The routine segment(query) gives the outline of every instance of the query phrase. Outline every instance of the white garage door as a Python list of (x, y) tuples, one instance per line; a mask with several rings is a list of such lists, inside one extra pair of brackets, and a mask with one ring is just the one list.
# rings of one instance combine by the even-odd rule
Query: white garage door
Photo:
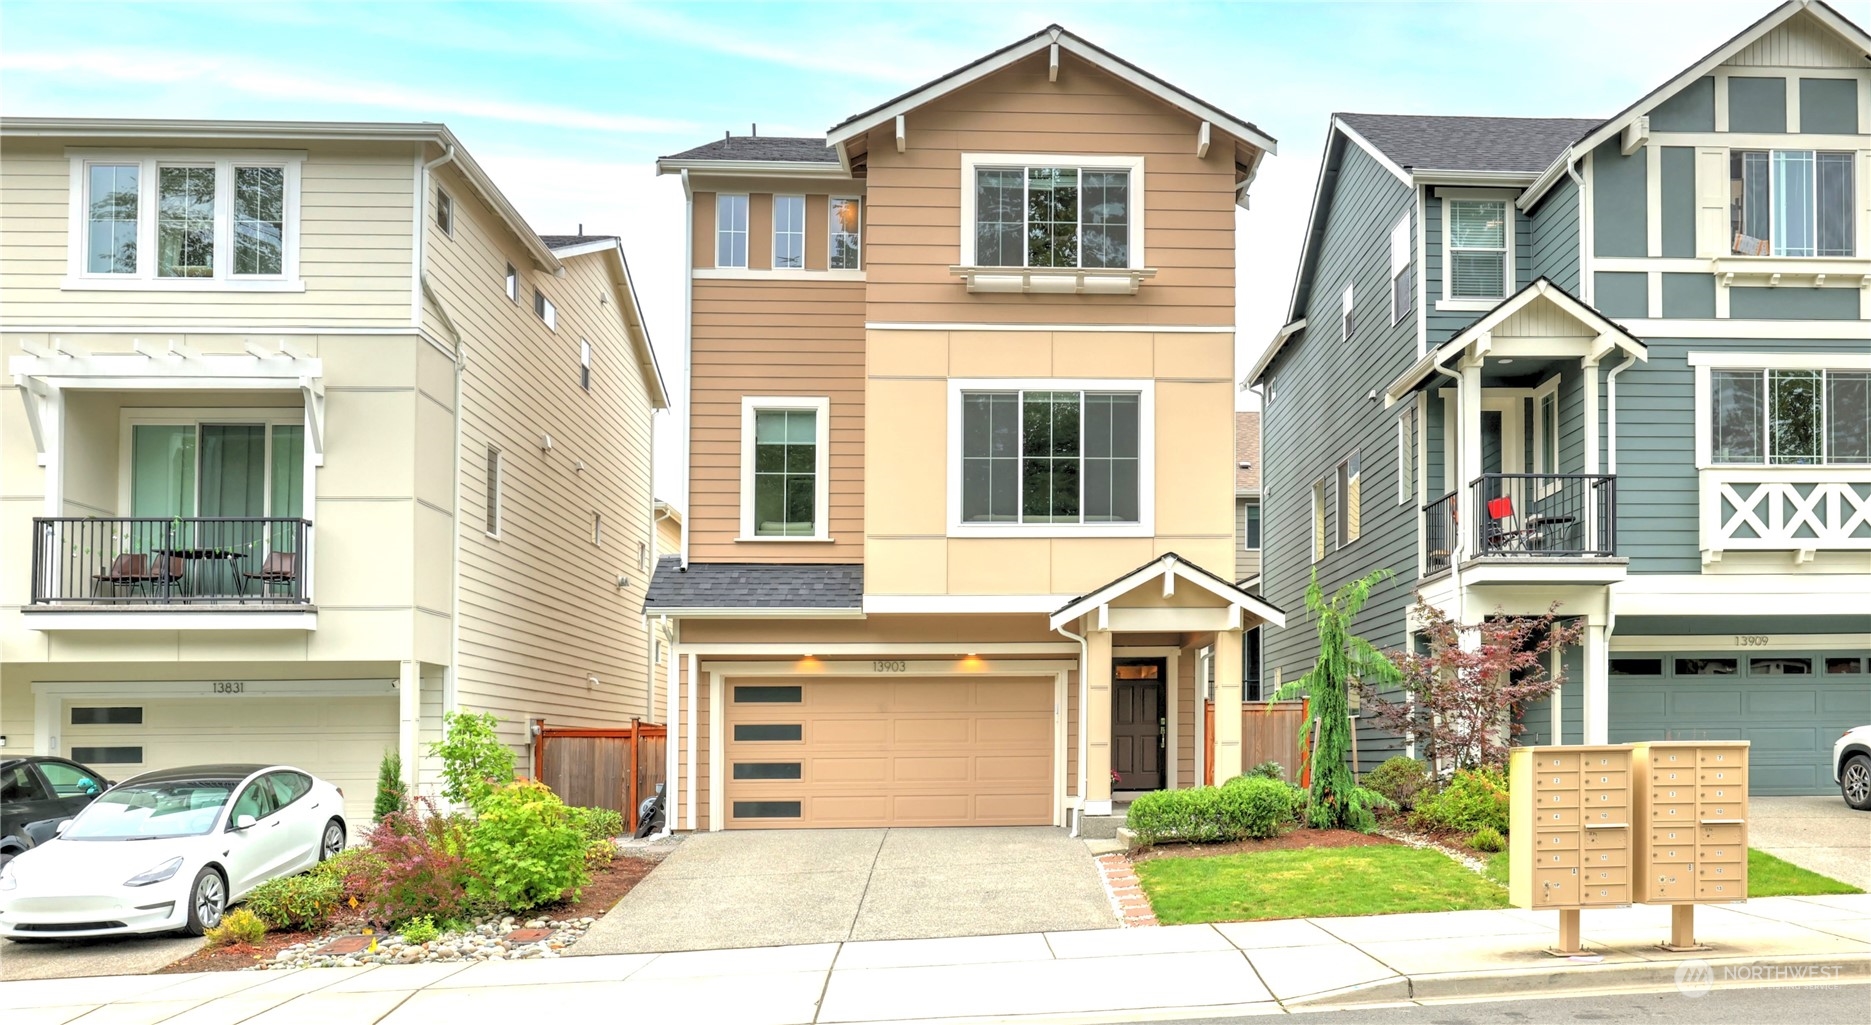
[(322, 698), (243, 696), (224, 699), (214, 698), (137, 700), (128, 697), (68, 699), (64, 702), (62, 745), (66, 755), (118, 781), (148, 770), (206, 763), (286, 764), (299, 767), (341, 788), (345, 795), (345, 814), (354, 838), (370, 826), (378, 764), (384, 752), (397, 746), (397, 705), (395, 697), (338, 695)]

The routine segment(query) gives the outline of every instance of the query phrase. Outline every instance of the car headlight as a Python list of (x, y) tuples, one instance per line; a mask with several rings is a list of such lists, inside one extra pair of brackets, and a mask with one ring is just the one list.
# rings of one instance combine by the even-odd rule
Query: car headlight
[(170, 879), (179, 871), (183, 864), (183, 857), (177, 856), (126, 880), (123, 885), (131, 887), (145, 886)]

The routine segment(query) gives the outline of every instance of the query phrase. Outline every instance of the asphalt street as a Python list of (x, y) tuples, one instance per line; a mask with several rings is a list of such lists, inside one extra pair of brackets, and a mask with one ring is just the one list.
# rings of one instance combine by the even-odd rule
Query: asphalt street
[[(1572, 1023), (1666, 1025), (1865, 1025), (1871, 984), (1828, 984), (1805, 986), (1776, 985), (1718, 989), (1694, 999), (1675, 992), (1615, 993), (1587, 996), (1367, 1008), (1295, 1013), (1300, 1025), (1566, 1025)], [(1266, 1025), (1266, 1016), (1197, 1020), (1203, 1025)], [(1190, 1025), (1190, 1019), (1164, 1019), (1162, 1024)]]

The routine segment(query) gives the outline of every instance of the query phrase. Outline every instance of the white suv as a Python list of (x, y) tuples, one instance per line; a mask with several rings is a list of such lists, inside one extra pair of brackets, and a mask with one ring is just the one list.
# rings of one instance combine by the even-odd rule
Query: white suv
[(1859, 810), (1871, 810), (1871, 725), (1855, 728), (1843, 734), (1835, 744), (1833, 759), (1835, 781), (1840, 787), (1843, 798), (1850, 807)]

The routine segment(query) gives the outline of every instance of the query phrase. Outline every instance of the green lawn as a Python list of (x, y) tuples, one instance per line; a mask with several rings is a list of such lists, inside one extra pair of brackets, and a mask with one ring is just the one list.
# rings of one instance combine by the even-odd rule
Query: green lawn
[(1748, 853), (1748, 894), (1749, 898), (1830, 894), (1853, 894), (1865, 892), (1858, 888), (1797, 866), (1762, 851), (1750, 849)]
[(1506, 890), (1436, 851), (1402, 846), (1378, 846), (1285, 850), (1203, 857), (1153, 859), (1137, 865), (1137, 872), (1159, 920), (1165, 925), (1325, 916), (1344, 916), (1507, 907)]

